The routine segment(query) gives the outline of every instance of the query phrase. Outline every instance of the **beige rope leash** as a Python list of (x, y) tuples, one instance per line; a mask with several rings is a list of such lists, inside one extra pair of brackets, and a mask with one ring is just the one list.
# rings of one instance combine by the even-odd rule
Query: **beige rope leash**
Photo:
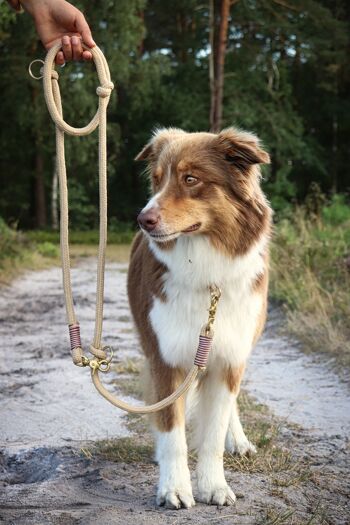
[[(61, 48), (61, 44), (57, 44), (48, 51), (42, 70), (42, 76), (34, 76), (31, 70), (33, 63), (43, 61), (34, 60), (29, 67), (29, 72), (32, 77), (38, 79), (43, 78), (43, 82), (45, 98), (48, 109), (56, 128), (56, 141), (57, 167), (60, 189), (60, 239), (64, 293), (71, 345), (72, 362), (79, 367), (89, 366), (93, 383), (101, 395), (113, 405), (129, 412), (138, 413), (149, 413), (158, 411), (172, 404), (181, 396), (186, 393), (197, 376), (199, 371), (205, 369), (211, 345), (213, 334), (212, 326), (214, 321), (218, 302), (221, 294), (220, 290), (214, 286), (210, 289), (211, 299), (208, 322), (204, 325), (199, 338), (199, 344), (193, 366), (182, 384), (171, 395), (159, 402), (148, 406), (133, 406), (113, 396), (102, 384), (98, 372), (108, 372), (113, 354), (108, 356), (108, 348), (101, 345), (103, 317), (104, 287), (105, 255), (107, 240), (107, 124), (106, 116), (110, 95), (114, 86), (111, 80), (108, 64), (102, 52), (97, 46), (91, 49), (83, 45), (85, 49), (91, 51), (100, 83), (96, 90), (99, 100), (98, 110), (88, 125), (81, 128), (74, 128), (64, 121), (58, 79), (58, 74), (54, 67), (55, 56)], [(95, 325), (93, 342), (90, 346), (90, 351), (95, 358), (90, 359), (83, 355), (79, 324), (75, 315), (71, 284), (69, 242), (69, 221), (68, 198), (64, 140), (64, 134), (79, 136), (87, 135), (93, 132), (99, 126), (99, 189), (100, 211), (100, 235), (98, 255)]]

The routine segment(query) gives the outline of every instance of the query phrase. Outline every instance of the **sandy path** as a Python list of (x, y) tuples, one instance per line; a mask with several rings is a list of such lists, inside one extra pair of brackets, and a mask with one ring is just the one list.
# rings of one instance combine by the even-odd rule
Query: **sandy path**
[[(186, 514), (156, 509), (154, 505), (154, 486), (157, 475), (154, 465), (117, 465), (98, 459), (88, 460), (77, 453), (85, 441), (129, 435), (124, 414), (99, 397), (91, 384), (88, 371), (73, 366), (67, 353), (68, 342), (59, 268), (29, 273), (2, 291), (0, 302), (1, 422), (0, 444), (3, 450), (2, 468), (5, 491), (0, 499), (0, 521), (3, 513), (4, 523), (72, 523), (175, 524), (186, 523), (257, 523), (252, 514), (263, 503), (268, 505), (270, 497), (261, 488), (261, 476), (246, 477), (237, 472), (233, 477), (245, 497), (240, 513), (200, 505)], [(302, 425), (308, 431), (303, 436), (303, 450), (312, 457), (316, 442), (324, 461), (337, 453), (338, 461), (333, 474), (344, 475), (346, 436), (350, 429), (350, 414), (347, 387), (339, 383), (336, 375), (299, 351), (296, 345), (278, 335), (279, 313), (272, 312), (266, 333), (254, 352), (248, 367), (245, 387), (261, 401), (269, 405), (277, 415)], [(126, 265), (111, 263), (107, 267), (105, 322), (104, 327), (105, 343), (119, 349), (115, 358), (120, 361), (138, 355), (136, 338), (132, 328), (126, 295)], [(95, 270), (93, 261), (87, 258), (73, 272), (74, 294), (84, 342), (88, 344), (92, 339), (95, 289)], [(348, 523), (345, 514), (344, 519), (333, 523)], [(260, 498), (259, 506), (256, 501), (258, 494)]]
[[(0, 445), (7, 448), (42, 446), (58, 446), (73, 442), (106, 438), (110, 436), (118, 437), (127, 436), (128, 432), (122, 420), (123, 413), (104, 401), (95, 391), (91, 383), (88, 369), (80, 369), (73, 366), (69, 354), (69, 347), (61, 285), (61, 274), (58, 268), (29, 273), (4, 290), (0, 299), (0, 342), (2, 416)], [(118, 349), (120, 337), (123, 342), (121, 359), (135, 354), (137, 342), (131, 326), (126, 294), (125, 277), (126, 266), (121, 264), (110, 264), (108, 268), (106, 286), (105, 333), (109, 335), (105, 342)], [(92, 341), (94, 318), (95, 271), (93, 262), (89, 260), (81, 264), (78, 269), (73, 269), (74, 294), (83, 340), (86, 346)]]

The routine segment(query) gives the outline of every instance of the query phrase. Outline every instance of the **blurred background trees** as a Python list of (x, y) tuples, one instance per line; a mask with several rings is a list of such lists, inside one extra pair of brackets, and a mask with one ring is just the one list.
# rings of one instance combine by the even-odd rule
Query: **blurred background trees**
[[(293, 202), (303, 202), (314, 182), (324, 193), (347, 192), (350, 185), (348, 158), (350, 131), (349, 17), (350, 5), (346, 0), (177, 0), (170, 3), (159, 0), (85, 0), (75, 3), (86, 15), (96, 40), (107, 56), (116, 89), (112, 96), (109, 109), (109, 194), (111, 223), (131, 222), (146, 199), (147, 184), (132, 160), (156, 126), (177, 126), (189, 131), (205, 130), (234, 125), (254, 131), (260, 136), (271, 154), (272, 164), (264, 170), (265, 188), (279, 217), (287, 213)], [(30, 78), (26, 70), (31, 60), (45, 56), (28, 15), (13, 15), (5, 2), (0, 2), (0, 84), (1, 96), (0, 149), (0, 214), (9, 223), (25, 228), (49, 228), (55, 224), (55, 162), (54, 129), (45, 106), (41, 83)], [(70, 187), (71, 218), (74, 228), (95, 228), (98, 219), (97, 140), (95, 136), (76, 138), (67, 137), (68, 174)], [(98, 102), (95, 92), (98, 82), (92, 64), (70, 64), (58, 70), (66, 120), (76, 125), (86, 123), (95, 111)]]

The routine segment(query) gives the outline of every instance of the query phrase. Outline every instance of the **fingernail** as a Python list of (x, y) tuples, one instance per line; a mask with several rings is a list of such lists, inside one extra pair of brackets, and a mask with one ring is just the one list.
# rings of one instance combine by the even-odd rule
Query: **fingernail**
[(71, 39), (71, 41), (73, 45), (77, 45), (79, 42), (79, 40), (77, 36), (72, 36)]
[(69, 36), (65, 35), (64, 37), (63, 35), (62, 42), (65, 46), (66, 45), (70, 43), (70, 41)]

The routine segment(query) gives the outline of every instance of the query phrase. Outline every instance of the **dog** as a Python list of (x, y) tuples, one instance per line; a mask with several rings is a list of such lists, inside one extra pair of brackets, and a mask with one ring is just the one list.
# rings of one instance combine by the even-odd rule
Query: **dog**
[(234, 503), (235, 496), (225, 479), (223, 463), (224, 450), (240, 454), (255, 453), (255, 448), (245, 435), (238, 414), (237, 399), (243, 374), (249, 354), (262, 332), (266, 320), (268, 279), (268, 249), (271, 227), (271, 209), (260, 187), (260, 164), (270, 162), (256, 135), (233, 128), (226, 129), (217, 134), (204, 132), (189, 133), (175, 128), (157, 130), (135, 160), (146, 161), (152, 189), (152, 197), (137, 218), (141, 229), (133, 241), (128, 276), (128, 292), (131, 309), (146, 359), (145, 400), (152, 404), (168, 396), (178, 387), (193, 364), (201, 328), (207, 319), (210, 302), (209, 286), (219, 286), (222, 292), (214, 327), (215, 333), (206, 371), (186, 396), (151, 417), (156, 443), (156, 458), (160, 472), (156, 503), (170, 508), (191, 507), (195, 504), (187, 459), (186, 420), (190, 418), (197, 459), (196, 474), (197, 500), (208, 504), (229, 505)]

